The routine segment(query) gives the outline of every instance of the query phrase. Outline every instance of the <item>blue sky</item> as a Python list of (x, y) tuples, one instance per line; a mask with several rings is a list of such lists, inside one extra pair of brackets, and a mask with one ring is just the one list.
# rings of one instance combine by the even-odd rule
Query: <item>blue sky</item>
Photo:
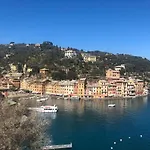
[(126, 53), (146, 57), (150, 59), (150, 0), (6, 0), (0, 2), (0, 43), (9, 43), (10, 41), (30, 43), (40, 43), (46, 40), (51, 41), (55, 44), (65, 47), (74, 47), (79, 49), (92, 50), (99, 50), (111, 52), (116, 53)]

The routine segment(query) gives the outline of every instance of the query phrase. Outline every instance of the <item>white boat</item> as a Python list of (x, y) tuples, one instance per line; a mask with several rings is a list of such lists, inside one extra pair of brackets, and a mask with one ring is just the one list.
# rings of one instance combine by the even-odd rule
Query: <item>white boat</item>
[(55, 105), (51, 106), (41, 106), (41, 107), (37, 109), (37, 111), (42, 112), (51, 112), (56, 113), (58, 111), (58, 107)]
[(115, 104), (109, 104), (108, 107), (115, 107), (117, 105)]
[(48, 98), (40, 98), (42, 99), (37, 99), (37, 102), (40, 102), (48, 100)]

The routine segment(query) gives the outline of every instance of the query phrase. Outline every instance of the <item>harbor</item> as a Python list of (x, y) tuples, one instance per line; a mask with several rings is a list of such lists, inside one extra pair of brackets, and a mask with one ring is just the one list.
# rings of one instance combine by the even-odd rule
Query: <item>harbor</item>
[[(72, 142), (73, 144), (72, 150), (92, 150), (90, 149), (99, 150), (101, 149), (106, 150), (111, 150), (111, 148), (115, 150), (128, 150), (126, 149), (133, 150), (150, 150), (150, 131), (149, 126), (150, 122), (148, 118), (150, 113), (150, 98), (144, 97), (139, 98), (123, 100), (108, 100), (98, 101), (100, 100), (92, 101), (73, 101), (63, 100), (63, 101), (55, 99), (45, 102), (47, 104), (55, 104), (59, 107), (59, 112), (55, 114), (51, 115), (50, 113), (45, 116), (51, 120), (51, 124), (47, 132), (47, 134), (51, 137), (52, 145), (58, 145), (62, 143), (68, 143)], [(115, 107), (108, 107), (108, 104), (115, 104)]]

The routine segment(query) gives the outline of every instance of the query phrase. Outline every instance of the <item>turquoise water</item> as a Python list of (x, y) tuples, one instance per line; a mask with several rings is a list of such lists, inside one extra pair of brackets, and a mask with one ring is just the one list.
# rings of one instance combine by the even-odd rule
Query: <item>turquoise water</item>
[[(52, 144), (64, 144), (72, 142), (73, 146), (72, 150), (110, 150), (112, 146), (113, 150), (150, 150), (150, 98), (143, 97), (145, 98), (139, 98), (127, 100), (122, 100), (88, 101), (84, 102), (84, 101), (51, 100), (46, 103), (51, 104), (56, 104), (59, 108), (59, 112), (56, 114), (48, 114), (51, 121), (51, 124), (47, 132), (51, 136)], [(115, 103), (116, 107), (112, 108), (108, 108), (108, 103)], [(122, 139), (122, 142), (119, 141)], [(139, 136), (142, 135), (142, 137)], [(116, 144), (113, 143), (116, 142)]]

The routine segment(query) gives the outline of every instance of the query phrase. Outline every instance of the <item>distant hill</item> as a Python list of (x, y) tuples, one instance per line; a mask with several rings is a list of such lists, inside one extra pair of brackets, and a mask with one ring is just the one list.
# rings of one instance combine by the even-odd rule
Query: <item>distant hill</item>
[[(50, 72), (50, 76), (51, 76), (55, 79), (57, 76), (57, 79), (75, 79), (79, 76), (84, 76), (96, 78), (97, 77), (101, 77), (105, 76), (105, 70), (109, 68), (113, 68), (118, 65), (124, 64), (126, 67), (126, 69), (122, 71), (123, 75), (126, 71), (126, 74), (131, 74), (143, 77), (144, 76), (149, 76), (150, 68), (150, 62), (148, 59), (140, 57), (130, 55), (126, 54), (116, 54), (116, 55), (111, 53), (98, 51), (91, 51), (85, 52), (84, 50), (80, 50), (73, 48), (66, 48), (76, 51), (77, 55), (76, 57), (72, 58), (65, 58), (65, 50), (49, 41), (46, 41), (41, 44), (26, 44), (24, 43), (16, 44), (12, 42), (6, 45), (1, 44), (0, 47), (0, 72), (4, 72), (2, 71), (5, 70), (9, 71), (10, 69), (9, 64), (14, 64), (18, 66), (18, 71), (22, 73), (24, 64), (26, 64), (28, 68), (33, 68), (33, 70), (30, 74), (34, 74), (38, 73), (39, 69), (44, 67), (48, 68)], [(84, 62), (84, 61), (81, 55), (82, 53), (90, 55), (93, 55), (97, 57), (97, 61), (92, 63), (93, 62)]]

